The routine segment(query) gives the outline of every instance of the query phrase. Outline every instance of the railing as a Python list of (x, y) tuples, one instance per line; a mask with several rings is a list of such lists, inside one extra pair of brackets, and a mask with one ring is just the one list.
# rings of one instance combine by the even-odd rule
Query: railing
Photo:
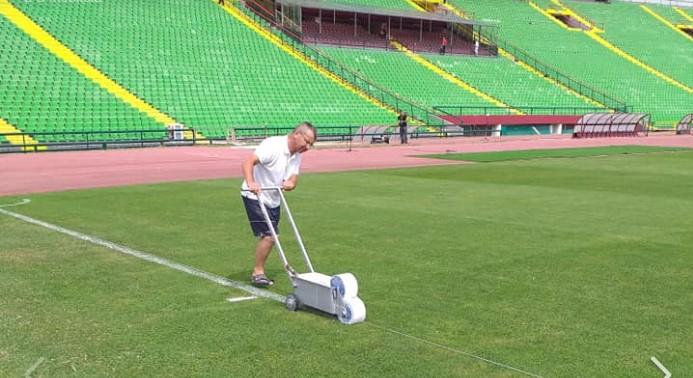
[(304, 43), (309, 43), (318, 44), (322, 43), (353, 48), (360, 48), (364, 49), (369, 48), (373, 48), (389, 50), (395, 50), (390, 45), (388, 40), (382, 39), (377, 41), (365, 39), (361, 40), (356, 40), (352, 38), (343, 39), (339, 38), (333, 38), (325, 39), (314, 36), (308, 36), (304, 35), (302, 38)]
[(679, 6), (689, 8), (693, 8), (693, 0), (622, 0), (628, 2), (648, 4), (656, 4), (668, 6), (672, 7), (675, 6)]
[[(365, 137), (373, 137), (398, 133), (398, 126), (369, 125), (365, 126), (344, 126), (318, 127), (317, 142), (324, 142), (335, 141), (344, 142), (349, 142), (361, 139)], [(266, 126), (264, 127), (234, 127), (229, 130), (229, 142), (248, 142), (259, 141), (268, 137), (289, 134), (295, 127), (274, 127)], [(448, 137), (455, 136), (445, 129), (446, 126), (432, 125), (418, 125), (414, 127), (410, 127), (410, 135), (414, 138), (441, 137)], [(385, 131), (373, 132), (370, 130), (384, 130)]]
[(528, 115), (580, 115), (590, 113), (602, 112), (605, 110), (600, 107), (588, 107), (584, 106), (566, 107), (536, 106), (510, 106), (510, 108), (493, 106), (474, 106), (452, 105), (434, 106), (435, 110), (448, 115), (506, 115), (515, 114), (512, 110), (516, 110)]
[[(26, 152), (48, 150), (73, 150), (96, 149), (106, 149), (113, 146), (128, 147), (138, 147), (172, 145), (186, 145), (195, 144), (199, 141), (196, 131), (191, 129), (184, 130), (193, 137), (185, 140), (182, 135), (183, 131), (153, 129), (147, 130), (65, 131), (56, 132), (0, 133), (6, 141), (0, 142), (0, 152), (13, 152), (22, 151)], [(21, 138), (21, 143), (9, 142)]]
[[(241, 5), (238, 8), (257, 22), (264, 25), (284, 43), (348, 83), (356, 87), (371, 97), (399, 111), (405, 111), (412, 117), (428, 125), (443, 125), (444, 122), (433, 109), (400, 96), (373, 82), (338, 62), (314, 48), (296, 40), (297, 34), (290, 36), (285, 33), (283, 28), (274, 21), (272, 17), (266, 15), (262, 17), (252, 11), (255, 7), (245, 7)], [(249, 0), (244, 3), (254, 3)]]

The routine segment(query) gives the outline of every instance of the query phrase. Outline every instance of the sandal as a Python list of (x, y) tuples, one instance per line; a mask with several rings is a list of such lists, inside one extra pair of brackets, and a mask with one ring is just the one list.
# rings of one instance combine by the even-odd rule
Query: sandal
[(252, 275), (250, 281), (251, 279), (251, 284), (257, 287), (266, 287), (271, 286), (275, 283), (264, 274), (259, 274), (257, 275)]

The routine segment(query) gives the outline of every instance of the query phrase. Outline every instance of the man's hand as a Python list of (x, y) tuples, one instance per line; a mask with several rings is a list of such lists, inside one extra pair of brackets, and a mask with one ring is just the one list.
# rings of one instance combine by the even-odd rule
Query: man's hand
[(282, 185), (282, 189), (285, 191), (291, 191), (296, 188), (296, 184), (294, 180), (285, 180)]
[(248, 188), (249, 190), (257, 195), (259, 195), (261, 191), (261, 187), (256, 183), (254, 182), (252, 183), (248, 183)]

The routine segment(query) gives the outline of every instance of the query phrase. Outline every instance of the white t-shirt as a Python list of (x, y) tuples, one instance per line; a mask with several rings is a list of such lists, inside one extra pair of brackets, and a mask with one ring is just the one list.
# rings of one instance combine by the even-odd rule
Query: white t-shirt
[[(288, 146), (288, 136), (276, 136), (265, 139), (256, 149), (254, 153), (260, 161), (253, 168), (253, 173), (256, 183), (261, 187), (281, 187), (284, 181), (294, 175), (299, 175), (301, 160), (301, 153), (296, 153), (291, 156)], [(270, 208), (274, 208), (280, 206), (280, 195), (274, 190), (261, 191), (260, 197), (263, 203)], [(246, 191), (240, 193), (247, 198), (258, 199), (254, 193)], [(247, 182), (244, 180), (242, 186), (242, 190), (248, 190)]]

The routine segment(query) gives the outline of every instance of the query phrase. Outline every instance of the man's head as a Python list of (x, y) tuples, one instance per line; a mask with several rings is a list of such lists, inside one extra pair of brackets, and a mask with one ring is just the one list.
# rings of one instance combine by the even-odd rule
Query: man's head
[(314, 126), (308, 122), (303, 122), (297, 126), (288, 137), (289, 149), (292, 154), (297, 153), (302, 153), (310, 149), (316, 141), (317, 136), (317, 132)]

